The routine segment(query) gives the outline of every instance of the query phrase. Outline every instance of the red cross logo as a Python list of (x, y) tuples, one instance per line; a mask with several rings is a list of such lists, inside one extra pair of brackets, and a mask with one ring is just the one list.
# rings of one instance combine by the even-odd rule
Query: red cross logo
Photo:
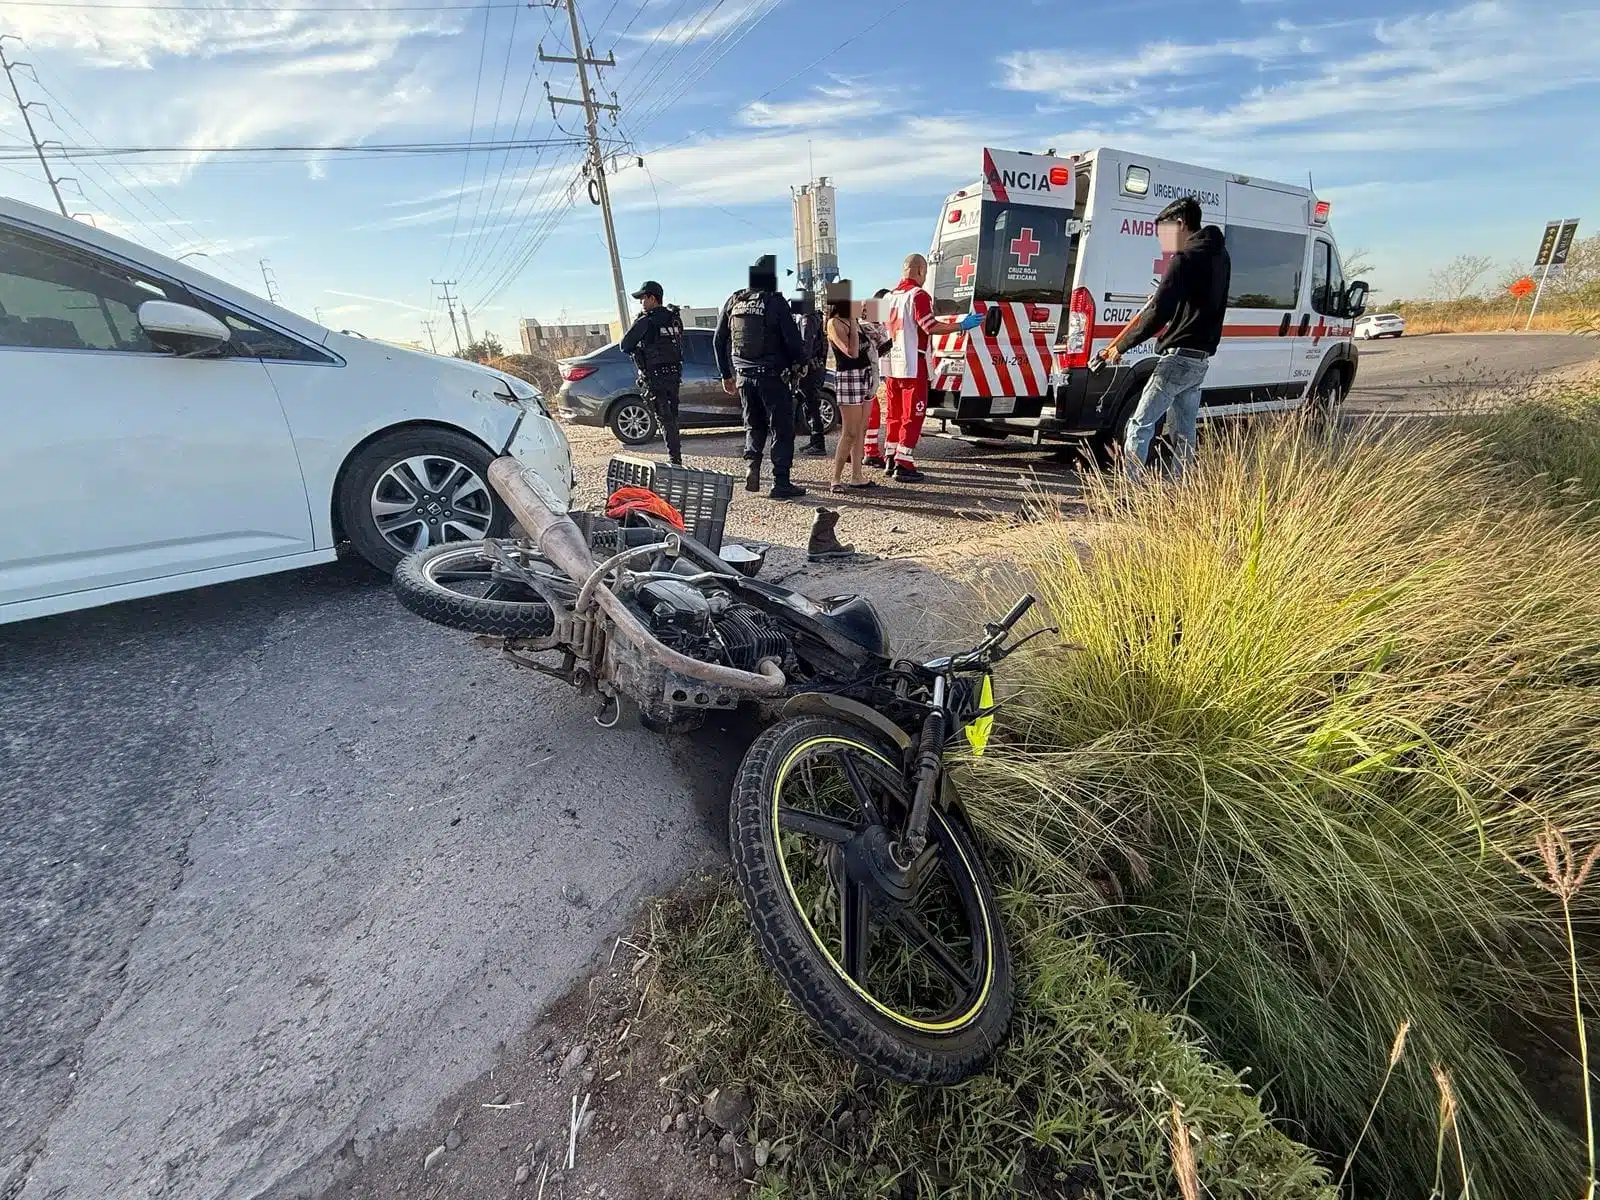
[(1174, 256), (1174, 252), (1163, 252), (1159, 258), (1153, 262), (1153, 272), (1158, 276), (1163, 275), (1170, 260)]
[(964, 288), (970, 285), (976, 273), (976, 269), (972, 255), (968, 254), (964, 256), (955, 269), (955, 273), (959, 286)]
[(1018, 237), (1010, 242), (1010, 252), (1017, 257), (1019, 265), (1024, 268), (1030, 265), (1031, 259), (1039, 254), (1042, 250), (1042, 244), (1033, 238), (1033, 231), (1025, 226), (1020, 232)]
[(1320, 341), (1324, 335), (1328, 333), (1328, 328), (1324, 319), (1319, 318), (1318, 322), (1312, 329), (1312, 336), (1314, 345)]
[(895, 306), (891, 308), (887, 323), (887, 329), (891, 338), (898, 339), (903, 327), (899, 307)]

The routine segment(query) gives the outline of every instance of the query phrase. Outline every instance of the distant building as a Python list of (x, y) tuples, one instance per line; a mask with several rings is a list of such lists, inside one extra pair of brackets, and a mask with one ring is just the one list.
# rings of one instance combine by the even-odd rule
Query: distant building
[(524, 318), (519, 322), (520, 340), (523, 353), (533, 354), (546, 349), (554, 342), (563, 352), (570, 353), (574, 344), (583, 351), (596, 349), (615, 339), (606, 323), (546, 324), (532, 318)]
[[(720, 313), (720, 308), (700, 308), (689, 306), (680, 306), (679, 313), (685, 328), (696, 328), (708, 330), (715, 330)], [(623, 331), (617, 321), (611, 321), (608, 327), (612, 341), (619, 341)]]

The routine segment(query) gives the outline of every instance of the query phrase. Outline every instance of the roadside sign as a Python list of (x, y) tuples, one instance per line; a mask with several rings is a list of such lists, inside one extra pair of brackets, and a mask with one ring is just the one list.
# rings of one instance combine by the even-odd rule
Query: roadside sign
[(1525, 330), (1531, 327), (1532, 321), (1537, 311), (1544, 287), (1550, 276), (1562, 274), (1574, 240), (1580, 218), (1572, 218), (1561, 221), (1548, 222), (1544, 231), (1534, 265), (1539, 277), (1527, 324)]
[(1525, 276), (1518, 279), (1509, 285), (1507, 290), (1514, 298), (1521, 300), (1533, 292), (1537, 286), (1531, 277)]
[(1547, 267), (1551, 259), (1559, 235), (1562, 222), (1553, 220), (1546, 225), (1533, 265), (1536, 270)]

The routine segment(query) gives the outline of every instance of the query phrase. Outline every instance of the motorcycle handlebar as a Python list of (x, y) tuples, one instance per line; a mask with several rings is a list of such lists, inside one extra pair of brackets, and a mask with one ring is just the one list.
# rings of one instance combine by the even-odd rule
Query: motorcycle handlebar
[(1027, 613), (1036, 602), (1034, 594), (1029, 593), (1023, 595), (1006, 615), (998, 624), (998, 632), (1003, 633), (1007, 632)]

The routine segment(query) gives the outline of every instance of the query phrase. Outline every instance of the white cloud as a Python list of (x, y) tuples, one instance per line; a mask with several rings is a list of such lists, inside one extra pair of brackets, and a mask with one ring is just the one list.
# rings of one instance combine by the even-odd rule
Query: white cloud
[[(373, 296), (355, 292), (335, 289), (326, 289), (327, 294), (365, 302), (394, 309), (426, 315), (433, 309), (419, 306), (387, 297)], [(341, 311), (338, 309), (329, 309), (328, 311)]]
[(651, 28), (629, 31), (625, 40), (636, 42), (663, 42), (671, 46), (681, 46), (717, 38), (759, 18), (778, 5), (783, 0), (752, 0), (746, 6), (726, 8), (719, 4), (712, 7), (708, 15), (697, 14)]
[(904, 107), (896, 101), (905, 94), (883, 87), (874, 87), (865, 81), (837, 78), (830, 83), (816, 86), (811, 96), (795, 101), (775, 103), (757, 101), (740, 109), (735, 118), (740, 125), (760, 129), (811, 128), (840, 125), (870, 117), (881, 117)]
[(1088, 50), (1025, 50), (1001, 57), (1002, 86), (1010, 90), (1047, 95), (1061, 102), (1106, 105), (1122, 104), (1143, 93), (1153, 80), (1196, 75), (1238, 59), (1259, 64), (1275, 59), (1293, 47), (1293, 41), (1281, 34), (1257, 39), (1197, 44), (1162, 42), (1147, 43), (1132, 54), (1118, 55)]

